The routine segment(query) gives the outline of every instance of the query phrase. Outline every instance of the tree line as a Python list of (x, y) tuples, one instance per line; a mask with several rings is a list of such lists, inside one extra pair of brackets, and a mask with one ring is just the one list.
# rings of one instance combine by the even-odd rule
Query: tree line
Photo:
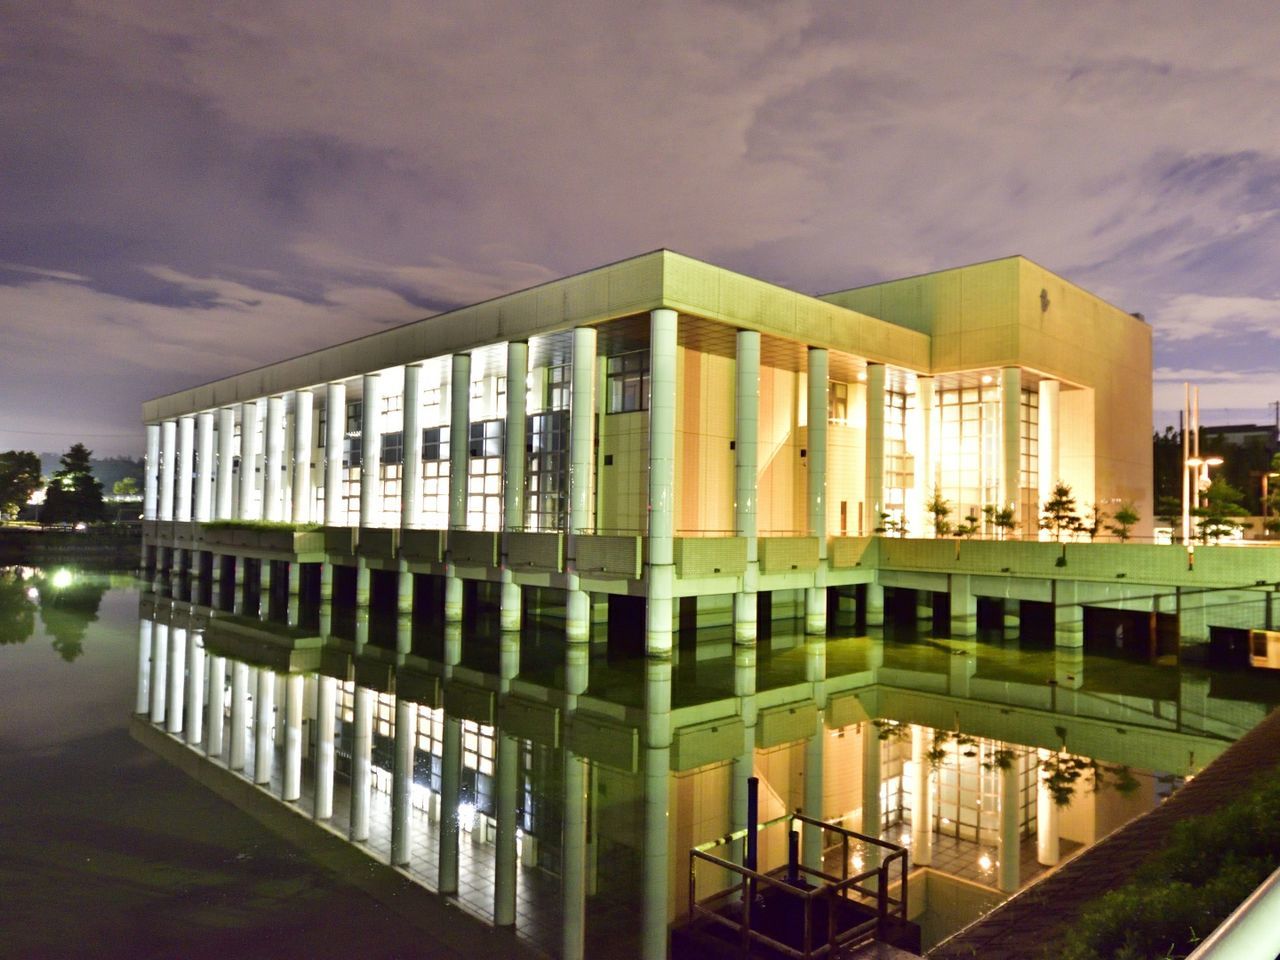
[[(42, 475), (40, 456), (31, 451), (8, 450), (0, 453), (0, 518), (13, 519), (39, 489), (46, 488), (45, 498), (39, 514), (41, 524), (85, 523), (100, 522), (105, 516), (103, 485), (94, 475), (91, 459), (93, 453), (81, 443), (76, 443), (60, 458), (59, 469), (54, 472), (46, 485)], [(134, 493), (137, 486), (135, 480), (132, 485)]]

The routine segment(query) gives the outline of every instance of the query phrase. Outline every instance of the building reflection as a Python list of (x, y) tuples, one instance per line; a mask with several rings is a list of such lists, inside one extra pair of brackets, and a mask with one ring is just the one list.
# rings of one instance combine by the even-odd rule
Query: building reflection
[[(1158, 801), (1263, 717), (1280, 693), (1269, 679), (1102, 659), (1064, 648), (1030, 651), (967, 640), (805, 636), (802, 622), (774, 621), (767, 635), (746, 643), (708, 627), (682, 638), (670, 659), (628, 655), (625, 635), (567, 639), (563, 623), (527, 610), (521, 631), (501, 631), (496, 609), (472, 601), (469, 624), (416, 622), (387, 605), (348, 610), (295, 594), (261, 603), (201, 596), (199, 584), (143, 595), (140, 611), (136, 713), (184, 744), (473, 914), (556, 956), (666, 956), (671, 930), (688, 916), (692, 849), (741, 863), (749, 776), (759, 778), (762, 868), (786, 862), (788, 814), (797, 811), (910, 848), (912, 910), (928, 946)], [(875, 862), (876, 847), (826, 847), (819, 831), (806, 828), (800, 846), (805, 865), (830, 867), (834, 857), (856, 872)], [(730, 881), (698, 866), (697, 896)]]

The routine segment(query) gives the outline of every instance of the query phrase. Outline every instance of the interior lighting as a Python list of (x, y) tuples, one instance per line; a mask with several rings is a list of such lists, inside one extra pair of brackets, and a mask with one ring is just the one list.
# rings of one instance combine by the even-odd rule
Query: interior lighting
[(460, 829), (466, 832), (471, 831), (474, 825), (476, 816), (476, 809), (473, 803), (460, 803), (457, 809), (457, 818)]
[(63, 589), (71, 585), (73, 578), (71, 571), (65, 568), (60, 568), (51, 576), (51, 584), (54, 588)]
[(860, 872), (864, 866), (864, 862), (860, 853), (855, 853), (852, 857), (852, 866), (854, 870)]
[(990, 385), (993, 381), (993, 377), (989, 374), (984, 374), (981, 378), (981, 383), (985, 385)]
[(911, 835), (909, 831), (903, 831), (899, 838), (901, 846), (910, 846), (911, 840)]
[(978, 859), (979, 868), (985, 873), (990, 872), (993, 866), (993, 862), (989, 854), (985, 852), (983, 852)]
[(35, 586), (27, 588), (26, 595), (29, 600), (34, 601), (39, 600), (39, 591)]

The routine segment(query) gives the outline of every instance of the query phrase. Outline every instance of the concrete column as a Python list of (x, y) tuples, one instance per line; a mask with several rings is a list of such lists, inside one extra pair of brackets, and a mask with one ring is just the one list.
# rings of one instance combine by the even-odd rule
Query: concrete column
[(284, 462), (286, 441), (285, 432), (286, 406), (284, 396), (273, 396), (268, 399), (264, 439), (265, 454), (263, 465), (263, 518), (278, 523), (284, 519)]
[(1059, 647), (1076, 648), (1083, 648), (1083, 612), (1079, 585), (1076, 581), (1052, 580), (1051, 585), (1054, 613), (1055, 645)]
[(314, 817), (318, 820), (328, 820), (333, 814), (333, 801), (335, 742), (336, 679), (321, 674), (317, 677), (316, 700), (316, 739)]
[(865, 586), (865, 604), (864, 619), (866, 627), (881, 627), (884, 623), (884, 587), (875, 582), (868, 582)]
[(267, 668), (257, 668), (254, 727), (255, 737), (254, 780), (256, 784), (267, 785), (270, 781), (274, 756), (275, 690), (275, 673)]
[(147, 714), (150, 708), (150, 675), (152, 655), (152, 642), (155, 623), (149, 619), (139, 619), (138, 667), (135, 706), (135, 714)]
[(159, 496), (161, 424), (147, 424), (145, 428), (146, 440), (146, 452), (144, 482), (144, 503), (143, 516), (145, 520), (157, 520), (157, 507)]
[(367, 842), (369, 837), (373, 723), (374, 715), (374, 693), (368, 687), (356, 686), (354, 701), (354, 732), (352, 754), (350, 814), (350, 840), (357, 842)]
[(175, 514), (175, 520), (189, 522), (192, 518), (192, 483), (193, 473), (195, 418), (189, 416), (178, 419), (178, 452), (176, 478), (177, 490), (177, 500)]
[(402, 429), (401, 512), (400, 525), (409, 530), (421, 525), (423, 479), (422, 464), (423, 429), (421, 423), (422, 392), (421, 383), (422, 365), (410, 364), (403, 367)]
[[(566, 960), (581, 960), (584, 951), (585, 905), (587, 882), (586, 843), (586, 794), (587, 774), (586, 761), (567, 748), (564, 752), (563, 780), (565, 802), (563, 807), (561, 860), (562, 928), (562, 957)], [(571, 644), (565, 646), (565, 720), (570, 720), (576, 710), (578, 699), (586, 690), (589, 677), (589, 654), (587, 644)]]
[(886, 367), (882, 364), (868, 363), (866, 370), (866, 502), (865, 533), (870, 534), (880, 525), (880, 514), (884, 507), (884, 423), (886, 376)]
[(273, 583), (273, 561), (266, 559), (261, 559), (259, 566), (259, 609), (258, 614), (260, 619), (265, 620), (269, 618)]
[(207, 411), (199, 413), (196, 422), (196, 454), (195, 458), (196, 478), (194, 509), (194, 520), (203, 523), (209, 522), (213, 518), (212, 509), (213, 480), (215, 467), (214, 444), (214, 416), (212, 412)]
[(645, 960), (666, 960), (669, 934), (668, 889), (670, 870), (670, 811), (671, 677), (671, 659), (651, 659), (646, 663), (645, 730), (642, 769), (644, 780), (641, 929), (641, 957)]
[(757, 522), (758, 494), (759, 377), (760, 351), (760, 333), (741, 329), (737, 332), (735, 394), (735, 533), (746, 540), (747, 563), (742, 582), (742, 590), (734, 597), (734, 621), (735, 643), (753, 643), (757, 638), (758, 527)]
[(302, 740), (302, 725), (304, 686), (305, 679), (302, 674), (290, 673), (284, 677), (285, 695), (284, 728), (285, 736), (284, 765), (282, 776), (282, 798), (286, 803), (300, 800), (301, 790)]
[(203, 739), (203, 719), (205, 687), (205, 655), (204, 648), (195, 630), (189, 630), (188, 634), (186, 655), (187, 663), (187, 677), (185, 731), (187, 745), (198, 747)]
[(336, 382), (326, 385), (325, 488), (325, 512), (324, 523), (328, 526), (347, 526), (346, 504), (343, 498), (343, 452), (346, 416), (346, 387), (344, 383)]
[(916, 384), (917, 417), (919, 421), (918, 436), (919, 448), (914, 451), (915, 459), (914, 484), (918, 509), (911, 519), (910, 535), (933, 537), (933, 517), (926, 505), (937, 488), (937, 477), (934, 465), (934, 380), (930, 377), (917, 377)]
[(411, 826), (411, 790), (413, 779), (414, 727), (417, 709), (416, 704), (396, 697), (393, 757), (391, 862), (392, 866), (407, 867), (410, 862), (412, 845)]
[(912, 867), (932, 865), (934, 822), (932, 772), (927, 754), (932, 747), (934, 738), (933, 729), (919, 725), (912, 725), (912, 754), (913, 766), (912, 791), (912, 806), (911, 863)]
[(810, 347), (808, 351), (808, 428), (807, 451), (808, 475), (808, 533), (818, 539), (819, 564), (814, 576), (814, 586), (806, 588), (805, 630), (811, 634), (826, 634), (826, 586), (827, 529), (826, 525), (827, 449), (828, 353), (826, 349)]
[[(747, 781), (754, 773), (754, 761), (758, 712), (756, 697), (756, 681), (757, 649), (754, 644), (737, 644), (734, 648), (734, 694), (739, 700), (739, 709), (743, 722), (743, 738), (740, 750), (734, 759), (731, 790), (731, 829), (735, 831), (745, 829), (747, 825)], [(744, 843), (741, 848), (731, 851), (731, 857), (739, 863), (746, 848)]]
[(380, 378), (375, 372), (363, 375), (362, 428), (361, 446), (362, 452), (360, 494), (360, 526), (384, 526), (384, 515), (381, 482), (381, 444), (382, 422)]
[(1020, 433), (1022, 381), (1021, 369), (1017, 367), (1004, 367), (1001, 373), (1002, 443), (1001, 496), (1000, 507), (1012, 507), (1016, 519), (1021, 523), (1021, 456)]
[(862, 828), (860, 832), (876, 838), (880, 838), (882, 817), (881, 792), (881, 743), (878, 730), (872, 723), (867, 722), (862, 725)]
[(1182, 644), (1200, 644), (1207, 643), (1209, 639), (1209, 630), (1206, 614), (1206, 592), (1200, 589), (1178, 587), (1177, 592), (1177, 607), (1179, 630), (1179, 639)]
[[(816, 716), (814, 732), (806, 739), (804, 757), (804, 811), (806, 815), (823, 820), (823, 793), (825, 770), (825, 745), (826, 733), (821, 709)], [(812, 869), (822, 869), (822, 830), (806, 824), (802, 832), (803, 843), (802, 862)]]
[(1038, 465), (1039, 483), (1039, 500), (1038, 506), (1051, 498), (1053, 488), (1060, 476), (1059, 382), (1045, 379), (1039, 382), (1039, 417), (1038, 440), (1039, 461)]
[(294, 393), (293, 469), (291, 499), (292, 522), (304, 524), (313, 522), (312, 440), (314, 428), (314, 393), (309, 390), (299, 390)]
[(208, 689), (207, 734), (206, 753), (210, 758), (221, 759), (224, 747), (226, 659), (219, 655), (207, 654), (208, 676)]
[[(1046, 866), (1055, 866), (1060, 860), (1060, 810), (1047, 786), (1047, 781), (1037, 772), (1036, 780), (1037, 826), (1037, 858), (1039, 863)], [(1040, 748), (1037, 752), (1040, 760), (1047, 760), (1051, 755), (1050, 751)]]
[(1020, 884), (1020, 851), (1019, 818), (1020, 808), (1018, 763), (1014, 763), (1000, 772), (1000, 787), (999, 791), (1000, 817), (998, 885), (1001, 890), (1008, 893), (1016, 892)]
[(249, 695), (250, 677), (248, 664), (233, 660), (232, 669), (232, 678), (230, 724), (230, 749), (228, 765), (232, 771), (243, 771), (246, 762), (247, 732), (249, 720)]
[(258, 410), (256, 402), (241, 402), (240, 409), (241, 434), (240, 439), (240, 463), (238, 513), (238, 519), (256, 520), (261, 518), (261, 506), (257, 497), (256, 465)]
[(977, 599), (972, 590), (971, 579), (968, 575), (952, 574), (948, 576), (949, 584), (950, 608), (950, 632), (952, 637), (968, 637), (975, 636), (977, 632)]
[(168, 682), (169, 686), (166, 716), (166, 729), (168, 733), (176, 735), (182, 732), (185, 703), (184, 699), (185, 687), (187, 629), (173, 626), (170, 631), (169, 669)]
[(215, 496), (214, 517), (220, 521), (234, 518), (234, 450), (235, 410), (231, 407), (222, 407), (218, 412), (217, 442), (218, 450), (215, 484)]
[(162, 521), (171, 521), (174, 517), (174, 491), (177, 474), (176, 466), (177, 454), (177, 421), (168, 420), (161, 423), (161, 458), (159, 482), (159, 498), (157, 518)]
[(588, 594), (581, 589), (576, 569), (576, 542), (578, 536), (592, 530), (591, 490), (594, 459), (594, 389), (597, 340), (596, 329), (589, 327), (577, 327), (573, 332), (570, 441), (569, 494), (570, 553), (572, 558), (567, 571), (566, 631), (570, 642), (588, 641), (590, 622), (590, 602)]
[[(466, 499), (469, 462), (470, 389), (471, 354), (457, 354), (452, 357), (450, 384), (450, 464), (449, 487), (449, 530), (465, 530), (467, 525)], [(444, 614), (446, 623), (460, 623), (463, 611), (462, 582), (457, 575), (450, 550), (446, 561)]]
[[(510, 341), (507, 346), (507, 402), (504, 441), (504, 474), (503, 533), (523, 529), (525, 520), (524, 501), (525, 489), (527, 426), (526, 418), (528, 367), (528, 343), (523, 341)], [(500, 626), (503, 631), (519, 630), (521, 623), (521, 587), (516, 583), (507, 562), (507, 550), (504, 543), (503, 553), (500, 616)]]
[(442, 895), (455, 895), (458, 891), (458, 857), (459, 829), (458, 816), (461, 770), (461, 720), (445, 713), (442, 749), (441, 808), (439, 838), (437, 891)]
[(647, 584), (648, 589), (646, 652), (649, 656), (667, 657), (671, 654), (674, 580), (673, 542), (674, 536), (674, 481), (677, 338), (677, 312), (666, 308), (650, 311), (650, 438), (648, 484), (649, 503)]
[(150, 670), (150, 718), (152, 723), (158, 725), (163, 724), (167, 710), (168, 658), (170, 628), (167, 624), (156, 622), (154, 629)]

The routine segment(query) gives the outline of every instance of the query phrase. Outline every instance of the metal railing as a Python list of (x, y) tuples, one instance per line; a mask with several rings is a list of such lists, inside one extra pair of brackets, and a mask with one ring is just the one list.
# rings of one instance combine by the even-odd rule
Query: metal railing
[[(884, 939), (891, 918), (906, 922), (908, 906), (908, 860), (906, 848), (797, 813), (784, 818), (793, 837), (788, 865), (764, 873), (694, 848), (690, 852), (689, 915), (692, 922), (701, 918), (736, 932), (743, 956), (749, 955), (753, 943), (759, 943), (798, 960), (812, 960), (836, 955), (840, 949), (872, 939)], [(753, 908), (761, 891), (800, 902), (802, 922), (798, 944), (785, 942), (753, 926)], [(801, 864), (796, 852), (798, 834), (793, 830), (796, 821), (822, 831), (821, 850), (840, 848), (840, 876)], [(739, 878), (700, 900), (697, 895), (697, 866), (702, 861)], [(850, 841), (888, 849), (878, 866), (850, 875)], [(869, 907), (874, 903), (874, 916), (841, 930), (841, 900)], [(826, 931), (815, 931), (815, 911), (820, 904), (825, 906)], [(898, 866), (898, 897), (889, 895), (894, 864)], [(827, 846), (827, 833), (835, 833), (837, 844)]]

